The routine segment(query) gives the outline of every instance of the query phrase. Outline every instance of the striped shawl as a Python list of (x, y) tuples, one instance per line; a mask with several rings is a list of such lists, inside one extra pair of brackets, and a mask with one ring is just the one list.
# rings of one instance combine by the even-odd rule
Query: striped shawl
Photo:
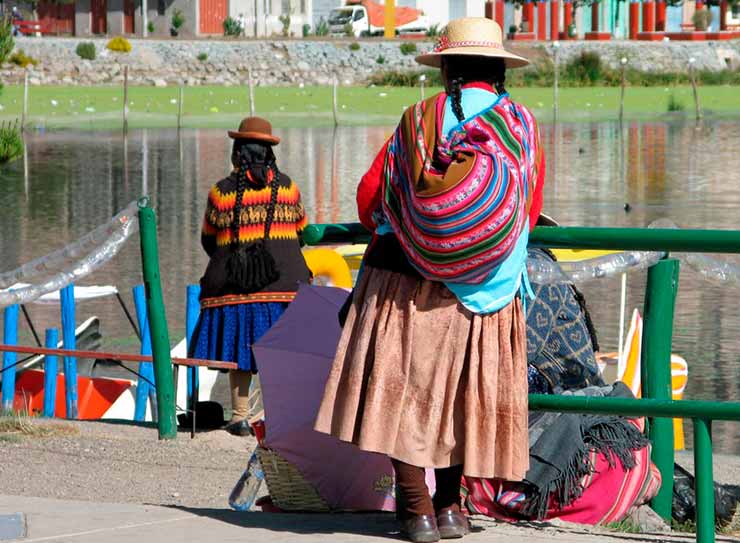
[(441, 94), (411, 107), (405, 112), (397, 129), (387, 145), (383, 169), (382, 209), (410, 261), (423, 277), (430, 280), (477, 284), (508, 257), (525, 226), (532, 196), (540, 179), (538, 167), (543, 163), (535, 119), (527, 109), (512, 102), (507, 95), (502, 95), (491, 108), (465, 121), (447, 137), (441, 133), (446, 95)]

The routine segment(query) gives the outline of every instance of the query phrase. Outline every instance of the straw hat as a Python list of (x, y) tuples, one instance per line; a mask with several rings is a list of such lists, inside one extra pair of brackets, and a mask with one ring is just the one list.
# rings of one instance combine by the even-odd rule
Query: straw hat
[(418, 56), (416, 60), (419, 64), (440, 68), (442, 57), (450, 55), (465, 55), (500, 58), (504, 59), (507, 68), (515, 68), (527, 65), (529, 61), (504, 49), (502, 38), (502, 31), (499, 25), (493, 20), (486, 18), (471, 17), (452, 20), (443, 31), (436, 46), (432, 52)]
[(277, 145), (281, 140), (277, 137), (272, 135), (272, 126), (268, 120), (258, 117), (249, 117), (242, 120), (237, 131), (229, 131), (228, 136), (234, 139), (244, 139), (260, 141), (272, 145)]

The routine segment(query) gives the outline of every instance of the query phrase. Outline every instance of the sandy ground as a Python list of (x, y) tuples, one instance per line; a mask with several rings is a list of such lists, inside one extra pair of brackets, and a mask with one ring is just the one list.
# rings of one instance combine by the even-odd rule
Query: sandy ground
[[(32, 422), (63, 430), (49, 437), (26, 437), (0, 438), (0, 483), (9, 504), (16, 503), (11, 496), (60, 500), (64, 502), (96, 502), (89, 505), (94, 510), (107, 504), (137, 504), (147, 506), (162, 506), (201, 517), (205, 516), (242, 527), (260, 528), (268, 533), (273, 530), (307, 534), (303, 529), (279, 527), (288, 517), (264, 518), (267, 525), (263, 526), (254, 517), (242, 518), (229, 511), (227, 497), (243, 470), (255, 443), (254, 438), (237, 438), (223, 431), (204, 432), (191, 439), (189, 433), (180, 433), (175, 441), (158, 441), (156, 428), (121, 423), (52, 421)], [(740, 483), (740, 457), (716, 455), (715, 460), (715, 478), (719, 481), (736, 484)], [(518, 526), (504, 529), (500, 536), (545, 538), (554, 536), (541, 526)], [(587, 527), (568, 528), (566, 537), (560, 526), (560, 534), (566, 540), (578, 539), (577, 535), (592, 537), (597, 534)], [(43, 516), (58, 507), (49, 501), (39, 510), (44, 525), (49, 521)], [(691, 452), (678, 453), (678, 461), (691, 470)], [(383, 518), (378, 536), (392, 524), (392, 519)], [(321, 520), (312, 515), (304, 516), (298, 524), (303, 524), (311, 519), (312, 525)], [(611, 533), (599, 532), (598, 540), (606, 540), (619, 535)], [(724, 534), (730, 540), (738, 541), (738, 531)], [(332, 526), (334, 533), (347, 529), (343, 526)], [(632, 534), (623, 534), (627, 539), (642, 540)], [(677, 541), (692, 539), (677, 535)], [(115, 519), (114, 507), (110, 516)]]
[(228, 507), (227, 496), (242, 473), (255, 443), (252, 438), (237, 438), (223, 431), (200, 433), (193, 440), (188, 433), (181, 433), (175, 441), (158, 441), (156, 428), (98, 422), (57, 422), (45, 421), (44, 424), (71, 425), (78, 430), (75, 435), (63, 435), (48, 437), (24, 437), (17, 440), (0, 440), (0, 478), (3, 494), (88, 501), (198, 507)]

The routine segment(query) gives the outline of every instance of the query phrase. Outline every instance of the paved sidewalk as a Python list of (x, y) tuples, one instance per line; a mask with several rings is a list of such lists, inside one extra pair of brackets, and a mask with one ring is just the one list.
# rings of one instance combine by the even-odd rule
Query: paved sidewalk
[[(107, 542), (165, 543), (214, 542), (223, 543), (276, 542), (324, 543), (337, 542), (385, 542), (399, 540), (392, 515), (298, 515), (255, 513), (239, 513), (222, 509), (146, 506), (126, 504), (109, 504), (0, 495), (0, 514), (25, 513), (28, 531), (25, 543), (46, 542), (91, 543)], [(654, 542), (687, 543), (694, 540), (690, 534), (666, 535), (622, 534), (599, 531), (593, 532), (571, 525), (507, 525), (476, 517), (474, 522), (475, 532), (465, 539), (466, 543), (511, 543), (515, 541), (558, 543), (616, 542), (627, 543)], [(719, 541), (740, 541), (732, 538), (718, 538)]]

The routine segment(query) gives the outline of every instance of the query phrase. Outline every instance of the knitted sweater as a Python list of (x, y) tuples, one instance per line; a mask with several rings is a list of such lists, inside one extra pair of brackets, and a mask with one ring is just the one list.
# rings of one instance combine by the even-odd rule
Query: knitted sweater
[[(309, 282), (310, 272), (302, 255), (300, 234), (308, 223), (298, 187), (287, 175), (281, 174), (277, 180), (279, 186), (274, 216), (266, 246), (275, 260), (280, 276), (276, 281), (257, 292), (243, 292), (228, 283), (226, 271), (226, 261), (232, 249), (234, 210), (236, 202), (237, 182), (231, 177), (227, 177), (213, 186), (209, 193), (201, 237), (202, 246), (211, 259), (201, 280), (201, 306), (208, 307), (250, 302), (291, 301), (299, 284)], [(263, 238), (271, 192), (271, 185), (260, 188), (249, 185), (244, 192), (239, 220), (238, 244), (247, 244)]]

